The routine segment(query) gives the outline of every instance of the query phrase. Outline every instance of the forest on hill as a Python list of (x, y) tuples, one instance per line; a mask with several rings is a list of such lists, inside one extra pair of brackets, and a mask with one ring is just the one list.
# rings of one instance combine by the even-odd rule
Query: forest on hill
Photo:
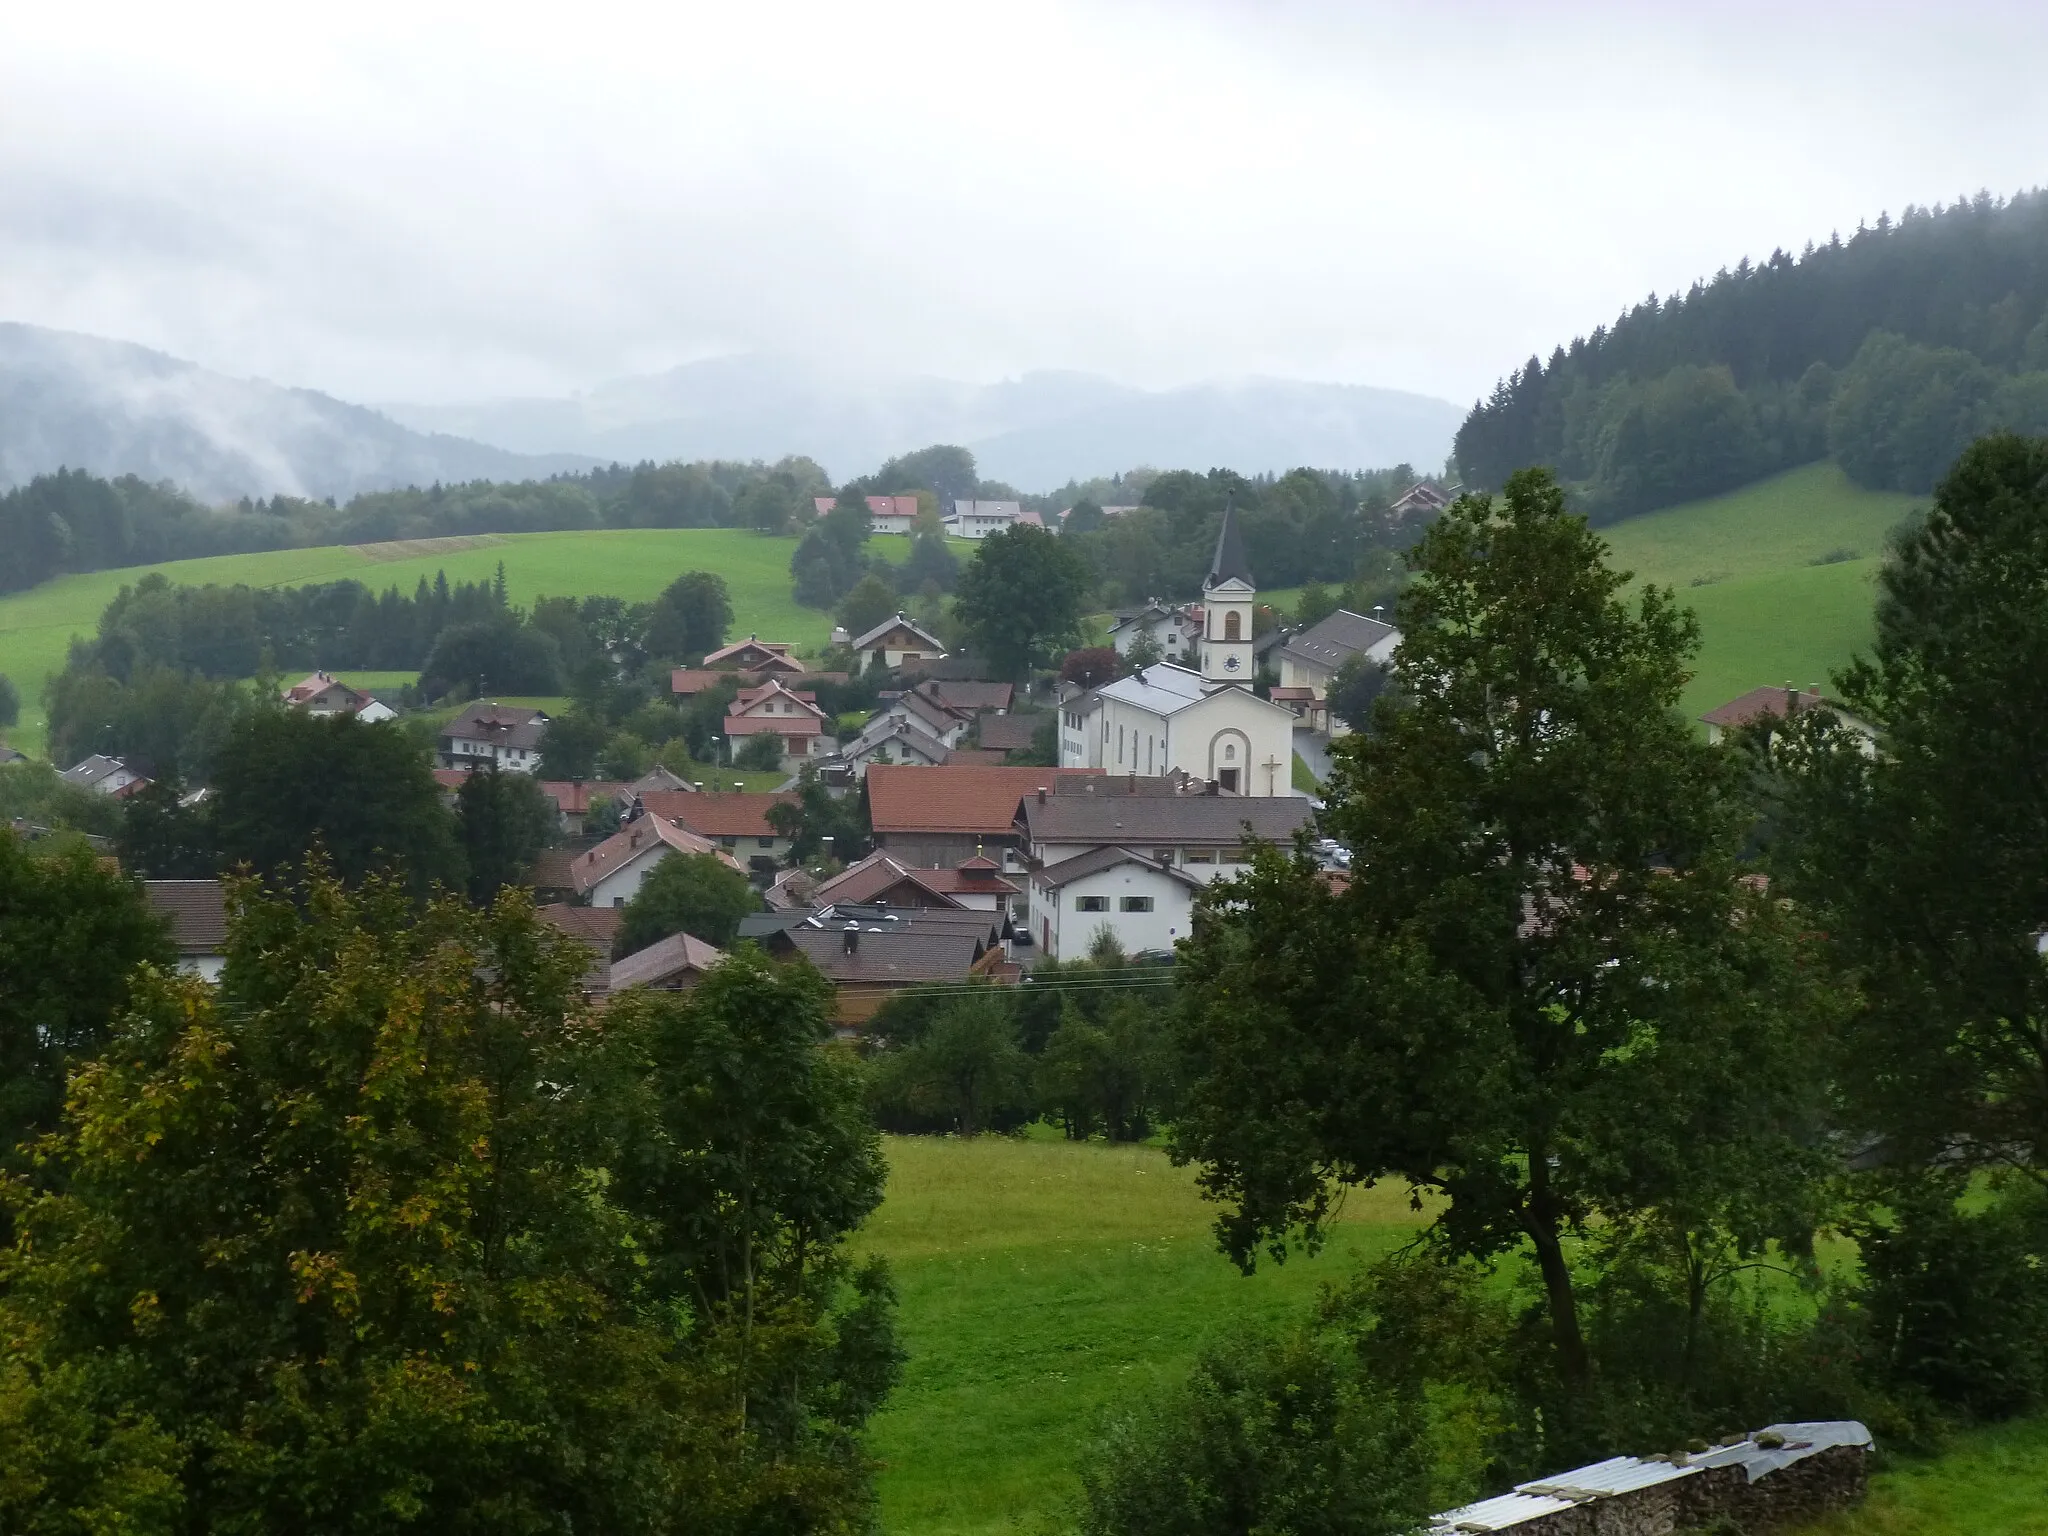
[(1995, 430), (2048, 432), (2048, 194), (2036, 189), (2004, 201), (1983, 193), (1931, 208), (1914, 207), (1794, 256), (1780, 249), (1660, 300), (1655, 293), (1607, 325), (1555, 349), (1547, 363), (1533, 356), (1474, 408), (1457, 435), (1455, 458), (1469, 484), (1496, 488), (1517, 467), (1545, 463), (1572, 486), (1578, 506), (1601, 522), (1726, 490), (1779, 470), (1831, 456), (1864, 488), (1926, 493), (1974, 437)]

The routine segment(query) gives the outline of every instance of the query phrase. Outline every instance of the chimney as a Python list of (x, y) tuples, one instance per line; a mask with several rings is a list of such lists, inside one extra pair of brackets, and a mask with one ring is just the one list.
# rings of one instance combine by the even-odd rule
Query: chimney
[(1039, 786), (1037, 790), (1037, 797), (1038, 803), (1042, 805), (1047, 802), (1048, 790), (1046, 786)]
[(849, 920), (843, 931), (843, 949), (845, 954), (854, 955), (858, 952), (860, 931), (858, 921)]

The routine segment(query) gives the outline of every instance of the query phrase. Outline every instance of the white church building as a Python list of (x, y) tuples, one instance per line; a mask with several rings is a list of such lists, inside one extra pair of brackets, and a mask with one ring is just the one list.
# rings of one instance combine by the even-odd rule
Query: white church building
[(1151, 776), (1179, 771), (1212, 781), (1237, 794), (1260, 797), (1292, 795), (1293, 713), (1283, 706), (1260, 698), (1251, 690), (1256, 668), (1252, 642), (1255, 591), (1234, 507), (1226, 507), (1210, 572), (1204, 582), (1203, 625), (1195, 667), (1165, 662), (1062, 702), (1060, 765)]

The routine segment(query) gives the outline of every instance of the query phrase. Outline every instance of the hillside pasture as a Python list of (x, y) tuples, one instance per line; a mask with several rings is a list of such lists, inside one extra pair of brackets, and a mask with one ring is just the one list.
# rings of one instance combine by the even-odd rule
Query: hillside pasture
[[(811, 648), (826, 643), (832, 616), (794, 603), (788, 568), (797, 541), (736, 529), (579, 531), (414, 541), (410, 549), (396, 545), (332, 546), (206, 558), (66, 576), (0, 599), (0, 672), (15, 680), (23, 699), (22, 721), (8, 736), (18, 750), (41, 756), (48, 726), (41, 696), (47, 677), (62, 669), (72, 637), (89, 638), (118, 589), (154, 571), (175, 583), (287, 587), (352, 579), (378, 590), (394, 585), (409, 594), (420, 580), (444, 571), (450, 582), (490, 580), (502, 560), (512, 602), (528, 606), (539, 596), (613, 595), (631, 602), (650, 600), (681, 572), (710, 569), (726, 579), (734, 607), (734, 635), (757, 634)], [(907, 557), (910, 540), (881, 538), (869, 545), (893, 560)]]

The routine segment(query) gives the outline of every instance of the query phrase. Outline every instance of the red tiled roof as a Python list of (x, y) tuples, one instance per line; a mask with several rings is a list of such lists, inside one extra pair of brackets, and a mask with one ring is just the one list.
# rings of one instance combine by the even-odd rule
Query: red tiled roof
[(648, 813), (672, 820), (685, 829), (705, 837), (768, 837), (777, 835), (767, 819), (767, 811), (776, 804), (796, 804), (799, 797), (793, 793), (749, 793), (712, 790), (705, 792), (650, 792), (640, 797), (640, 804)]
[(658, 988), (689, 972), (702, 973), (724, 960), (723, 952), (692, 935), (678, 933), (613, 962), (610, 969), (610, 990), (615, 993), (637, 985)]
[(434, 780), (442, 789), (451, 791), (458, 790), (469, 779), (470, 769), (448, 769), (436, 768), (431, 771)]
[(622, 908), (606, 907), (585, 907), (559, 903), (537, 907), (535, 915), (567, 935), (582, 941), (609, 954), (624, 915)]
[(979, 745), (995, 752), (1030, 748), (1040, 724), (1051, 718), (1046, 715), (999, 715), (985, 714), (980, 717), (978, 728)]
[(702, 663), (706, 667), (715, 667), (722, 662), (737, 661), (752, 654), (751, 658), (756, 665), (802, 670), (801, 664), (788, 654), (793, 648), (793, 642), (763, 642), (751, 636), (746, 639), (721, 648), (705, 656)]
[(739, 690), (729, 708), (729, 713), (742, 714), (750, 712), (753, 706), (775, 697), (785, 698), (802, 705), (822, 718), (824, 713), (816, 704), (816, 696), (814, 692), (789, 688), (777, 680), (771, 679), (755, 687)]
[(679, 696), (690, 696), (715, 686), (725, 679), (737, 675), (731, 671), (699, 668), (674, 668), (671, 674), (671, 694)]
[(1739, 728), (1764, 715), (1782, 718), (1795, 710), (1824, 707), (1840, 710), (1816, 690), (1788, 690), (1783, 687), (1761, 687), (1750, 691), (1700, 716), (1704, 723), (1730, 729)]
[(824, 720), (813, 715), (762, 715), (758, 716), (727, 716), (724, 722), (726, 734), (730, 736), (744, 736), (772, 734), (788, 737), (805, 737), (823, 735), (825, 728)]
[(605, 781), (539, 781), (539, 786), (556, 804), (558, 811), (566, 815), (582, 815), (588, 811), (591, 800), (596, 796), (616, 801), (627, 786), (620, 783)]
[(1018, 803), (1039, 788), (1082, 777), (1101, 777), (1100, 769), (949, 765), (926, 767), (875, 763), (867, 769), (866, 783), (873, 828), (879, 833), (946, 832), (1008, 836), (1012, 831)]

